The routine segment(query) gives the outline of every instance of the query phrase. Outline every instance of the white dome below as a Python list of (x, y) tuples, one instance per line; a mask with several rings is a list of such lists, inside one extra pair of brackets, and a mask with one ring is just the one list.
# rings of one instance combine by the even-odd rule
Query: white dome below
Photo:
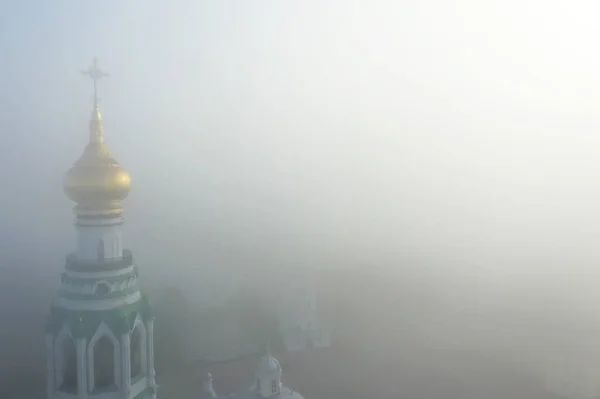
[(281, 367), (278, 361), (274, 357), (268, 354), (261, 358), (258, 364), (257, 371), (257, 376), (269, 376), (275, 373), (281, 373)]

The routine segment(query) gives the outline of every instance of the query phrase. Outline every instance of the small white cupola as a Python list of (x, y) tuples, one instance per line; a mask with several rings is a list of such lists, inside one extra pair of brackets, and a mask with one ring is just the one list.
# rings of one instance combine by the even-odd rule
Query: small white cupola
[(277, 395), (281, 393), (282, 381), (281, 383), (282, 370), (279, 363), (271, 354), (270, 349), (270, 345), (267, 345), (267, 348), (264, 354), (259, 361), (256, 373), (257, 394), (264, 398), (268, 398)]
[(213, 399), (217, 398), (217, 395), (213, 388), (213, 378), (211, 374), (212, 373), (207, 373), (203, 379), (202, 394), (202, 398)]

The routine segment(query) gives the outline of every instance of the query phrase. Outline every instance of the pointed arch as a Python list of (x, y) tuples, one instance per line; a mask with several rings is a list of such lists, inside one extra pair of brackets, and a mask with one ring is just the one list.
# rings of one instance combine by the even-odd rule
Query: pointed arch
[(60, 332), (56, 338), (54, 347), (55, 359), (55, 385), (59, 390), (71, 393), (77, 392), (77, 385), (78, 381), (77, 376), (78, 371), (76, 343), (68, 328), (65, 326)]
[(88, 363), (88, 385), (91, 392), (97, 389), (106, 389), (112, 386), (120, 386), (121, 365), (120, 358), (120, 347), (119, 342), (106, 324), (101, 322), (96, 332), (90, 341), (87, 349)]
[(274, 394), (278, 393), (278, 381), (276, 379), (272, 379), (274, 380), (271, 380), (271, 393)]
[(131, 379), (147, 373), (147, 332), (144, 324), (138, 314), (135, 320), (131, 333), (130, 342), (130, 355)]
[(107, 336), (102, 336), (96, 343), (94, 347), (94, 373), (95, 389), (105, 389), (117, 384), (114, 371), (115, 367), (115, 363), (114, 348), (113, 344)]
[(71, 338), (63, 340), (62, 353), (63, 351), (63, 373), (62, 383), (59, 389), (66, 392), (77, 392), (77, 373), (78, 369), (77, 364), (77, 353), (75, 341)]

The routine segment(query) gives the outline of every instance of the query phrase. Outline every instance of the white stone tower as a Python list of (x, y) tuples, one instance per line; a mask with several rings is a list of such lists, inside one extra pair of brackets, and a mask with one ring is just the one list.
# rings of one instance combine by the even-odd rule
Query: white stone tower
[(157, 399), (153, 355), (153, 314), (147, 299), (140, 291), (137, 267), (130, 252), (123, 247), (122, 226), (124, 222), (121, 203), (130, 190), (130, 176), (111, 155), (104, 142), (103, 127), (96, 96), (96, 81), (106, 75), (97, 68), (95, 60), (92, 68), (85, 72), (94, 80), (94, 104), (89, 127), (89, 142), (80, 158), (65, 176), (64, 187), (67, 196), (77, 204), (74, 209), (76, 217), (77, 243), (76, 251), (67, 256), (65, 270), (61, 277), (61, 287), (56, 300), (52, 305), (46, 328), (47, 372), (47, 399), (144, 399)]

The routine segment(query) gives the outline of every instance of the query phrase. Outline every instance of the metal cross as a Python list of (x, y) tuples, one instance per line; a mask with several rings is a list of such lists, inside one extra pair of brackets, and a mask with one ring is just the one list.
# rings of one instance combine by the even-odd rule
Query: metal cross
[(97, 66), (97, 60), (95, 57), (93, 60), (93, 65), (87, 70), (81, 72), (85, 75), (87, 75), (93, 80), (94, 86), (94, 104), (96, 105), (98, 104), (97, 93), (97, 81), (104, 77), (108, 77), (110, 75), (101, 70)]

